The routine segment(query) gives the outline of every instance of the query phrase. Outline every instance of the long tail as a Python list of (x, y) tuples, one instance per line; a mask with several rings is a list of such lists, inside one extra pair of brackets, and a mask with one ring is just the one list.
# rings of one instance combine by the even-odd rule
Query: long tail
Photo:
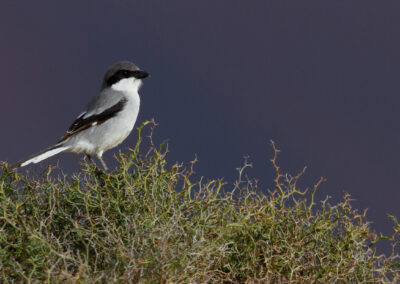
[(37, 163), (50, 157), (67, 150), (70, 147), (57, 144), (55, 145), (50, 147), (25, 159), (17, 162), (9, 167), (12, 169), (20, 167), (23, 167), (32, 163)]

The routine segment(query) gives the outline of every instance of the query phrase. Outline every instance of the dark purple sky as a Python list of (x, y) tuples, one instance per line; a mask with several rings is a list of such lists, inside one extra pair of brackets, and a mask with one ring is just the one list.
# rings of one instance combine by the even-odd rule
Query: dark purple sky
[[(386, 214), (400, 215), (398, 178), (400, 174), (400, 133), (398, 129), (400, 97), (400, 2), (363, 0), (311, 1), (186, 1), (96, 1), (73, 5), (54, 1), (4, 1), (0, 6), (0, 33), (1, 43), (0, 62), (1, 104), (0, 121), (3, 135), (0, 140), (0, 159), (13, 162), (41, 150), (57, 141), (89, 100), (98, 91), (105, 68), (118, 60), (132, 60), (152, 75), (141, 90), (142, 103), (138, 123), (154, 117), (159, 124), (156, 136), (159, 141), (169, 139), (170, 150), (169, 161), (189, 161), (198, 153), (197, 173), (208, 178), (224, 177), (228, 181), (233, 181), (236, 175), (235, 168), (241, 165), (243, 156), (250, 155), (255, 167), (247, 173), (259, 179), (264, 187), (271, 186), (272, 169), (268, 161), (272, 154), (268, 140), (273, 139), (282, 151), (280, 162), (283, 168), (295, 173), (308, 166), (303, 185), (312, 185), (321, 175), (327, 179), (317, 194), (319, 200), (330, 194), (337, 201), (348, 191), (355, 199), (355, 208), (369, 208), (368, 215), (376, 230), (389, 233), (392, 224)], [(62, 158), (61, 165), (70, 170), (79, 168), (76, 156), (67, 153), (49, 161), (53, 163)], [(120, 148), (106, 153), (105, 157), (109, 162), (116, 150), (135, 145), (136, 135), (131, 135)]]

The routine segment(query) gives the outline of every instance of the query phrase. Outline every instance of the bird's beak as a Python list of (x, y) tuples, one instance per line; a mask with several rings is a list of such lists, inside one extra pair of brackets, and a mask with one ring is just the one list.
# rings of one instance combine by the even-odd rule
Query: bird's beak
[(149, 73), (145, 72), (146, 71), (137, 70), (136, 72), (135, 70), (133, 76), (137, 79), (143, 79), (149, 76)]

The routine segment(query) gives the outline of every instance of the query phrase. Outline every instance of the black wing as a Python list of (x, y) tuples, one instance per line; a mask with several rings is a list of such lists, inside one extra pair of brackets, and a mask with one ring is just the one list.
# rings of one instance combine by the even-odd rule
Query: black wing
[(101, 124), (105, 122), (109, 119), (117, 115), (124, 107), (128, 99), (124, 98), (117, 103), (109, 108), (98, 114), (95, 114), (84, 118), (84, 114), (78, 117), (69, 128), (65, 134), (59, 142), (61, 142), (74, 135), (90, 127)]

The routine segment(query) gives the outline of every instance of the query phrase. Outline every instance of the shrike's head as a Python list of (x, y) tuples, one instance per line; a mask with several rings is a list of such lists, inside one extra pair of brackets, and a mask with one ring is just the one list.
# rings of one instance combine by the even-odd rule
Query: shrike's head
[(111, 88), (120, 91), (128, 91), (128, 92), (132, 91), (137, 92), (140, 87), (142, 83), (142, 80), (150, 75), (146, 72), (142, 71), (133, 63), (128, 61), (120, 61), (111, 66), (107, 71), (104, 77), (102, 85), (102, 89)]

